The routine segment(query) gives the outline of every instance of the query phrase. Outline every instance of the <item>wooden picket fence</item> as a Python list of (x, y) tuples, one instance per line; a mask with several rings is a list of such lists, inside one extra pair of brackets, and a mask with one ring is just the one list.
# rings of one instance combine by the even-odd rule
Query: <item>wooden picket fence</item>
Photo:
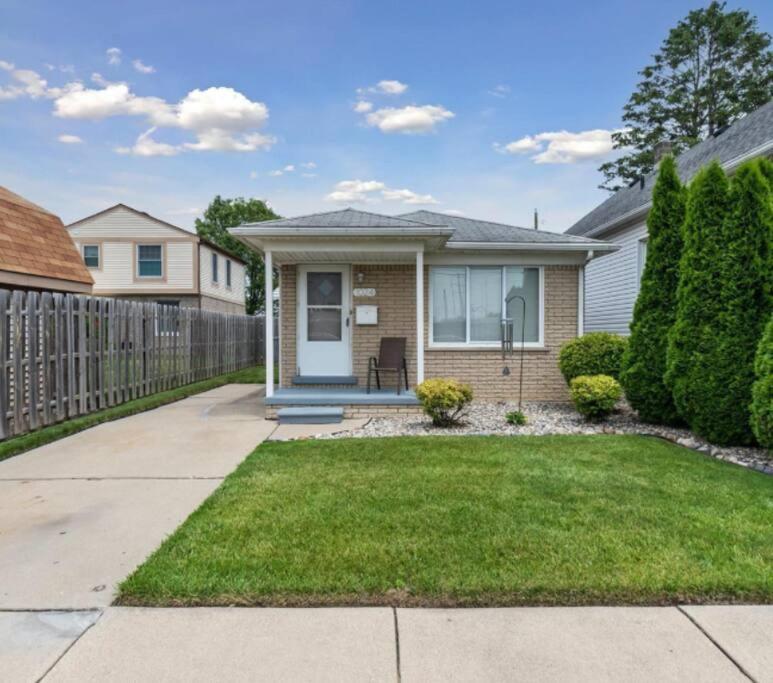
[(57, 293), (0, 290), (0, 440), (158, 392), (259, 364), (262, 357), (260, 328), (256, 318), (134, 301)]

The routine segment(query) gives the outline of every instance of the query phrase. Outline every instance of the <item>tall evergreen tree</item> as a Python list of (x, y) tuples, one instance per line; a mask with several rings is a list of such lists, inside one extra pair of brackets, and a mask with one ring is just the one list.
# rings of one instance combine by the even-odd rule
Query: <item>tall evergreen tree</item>
[(644, 421), (670, 425), (680, 422), (671, 392), (665, 385), (663, 378), (666, 370), (666, 355), (668, 344), (668, 334), (676, 319), (676, 295), (679, 278), (679, 262), (682, 251), (682, 229), (685, 213), (686, 192), (680, 181), (673, 158), (669, 155), (662, 160), (653, 193), (653, 203), (647, 219), (648, 237), (646, 262), (642, 276), (640, 290), (634, 309), (629, 344), (623, 359), (620, 379), (630, 404)]
[(773, 231), (773, 217), (769, 184), (761, 171), (759, 162), (753, 161), (745, 164), (737, 170), (731, 183), (730, 196), (731, 209), (725, 222), (721, 267), (721, 314), (711, 327), (714, 344), (704, 363), (705, 375), (700, 380), (705, 390), (692, 420), (695, 431), (713, 443), (747, 445), (754, 442), (750, 419), (755, 354), (771, 309), (770, 293), (768, 285), (771, 266), (769, 252)]
[(758, 348), (755, 363), (756, 380), (752, 390), (751, 419), (751, 425), (758, 442), (764, 447), (773, 451), (773, 315), (769, 320)]
[(695, 176), (689, 188), (683, 235), (683, 249), (680, 261), (676, 320), (668, 336), (667, 367), (665, 378), (666, 385), (671, 388), (675, 404), (680, 417), (693, 427), (698, 418), (697, 414), (705, 404), (705, 379), (710, 369), (706, 367), (707, 357), (715, 342), (714, 335), (722, 308), (721, 299), (721, 261), (724, 223), (729, 212), (729, 184), (724, 172), (717, 162), (712, 162)]
[(625, 150), (619, 158), (604, 164), (598, 169), (605, 175), (603, 189), (615, 190), (650, 172), (655, 166), (653, 151), (656, 142), (667, 139), (672, 142), (676, 154), (709, 137), (725, 126), (766, 103), (773, 97), (773, 53), (770, 48), (771, 38), (767, 32), (760, 31), (756, 17), (741, 9), (726, 10), (726, 3), (715, 0), (706, 6), (692, 11), (671, 30), (650, 64), (640, 72), (642, 79), (623, 109), (623, 128), (612, 135), (615, 148)]

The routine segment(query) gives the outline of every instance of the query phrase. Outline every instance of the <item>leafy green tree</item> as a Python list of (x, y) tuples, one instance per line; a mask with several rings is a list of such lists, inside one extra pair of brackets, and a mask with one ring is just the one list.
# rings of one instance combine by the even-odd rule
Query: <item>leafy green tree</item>
[(769, 320), (757, 351), (755, 364), (756, 380), (752, 389), (751, 422), (752, 428), (759, 443), (766, 448), (773, 450), (773, 315)]
[(245, 298), (246, 312), (251, 315), (264, 309), (264, 272), (263, 259), (254, 251), (248, 248), (229, 233), (228, 229), (245, 223), (256, 222), (280, 218), (263, 200), (238, 198), (224, 199), (217, 195), (205, 211), (202, 219), (196, 219), (195, 225), (198, 235), (215, 243), (245, 260), (247, 277)]
[(648, 236), (647, 257), (641, 281), (640, 291), (634, 309), (629, 343), (622, 361), (621, 380), (628, 402), (644, 421), (672, 425), (680, 422), (671, 392), (664, 383), (668, 334), (676, 319), (676, 293), (679, 280), (679, 262), (682, 251), (682, 225), (684, 221), (686, 194), (678, 176), (673, 158), (669, 155), (662, 160), (653, 193), (653, 203), (647, 219)]
[(678, 413), (693, 429), (704, 420), (702, 411), (711, 398), (707, 396), (706, 378), (712, 370), (707, 365), (708, 357), (716, 341), (714, 337), (722, 309), (721, 270), (724, 224), (729, 211), (729, 183), (720, 165), (714, 161), (696, 175), (689, 188), (683, 235), (683, 249), (680, 261), (676, 320), (668, 336), (668, 344), (665, 383), (671, 389)]
[(706, 7), (692, 11), (669, 32), (653, 62), (640, 72), (642, 78), (623, 110), (624, 128), (612, 135), (615, 148), (627, 150), (622, 156), (600, 166), (605, 181), (600, 187), (613, 191), (652, 171), (655, 166), (653, 148), (660, 140), (670, 140), (676, 154), (713, 135), (725, 126), (769, 101), (773, 95), (773, 54), (770, 34), (758, 30), (757, 19), (744, 10), (725, 11), (726, 3), (713, 1)]
[(773, 210), (769, 185), (757, 161), (745, 163), (737, 170), (731, 183), (730, 196), (731, 210), (725, 223), (721, 270), (721, 301), (723, 309), (714, 329), (714, 348), (707, 354), (704, 401), (694, 418), (696, 431), (713, 443), (747, 445), (755, 442), (750, 421), (750, 408), (756, 351), (771, 309), (771, 294), (769, 284), (771, 265), (769, 251), (773, 233)]

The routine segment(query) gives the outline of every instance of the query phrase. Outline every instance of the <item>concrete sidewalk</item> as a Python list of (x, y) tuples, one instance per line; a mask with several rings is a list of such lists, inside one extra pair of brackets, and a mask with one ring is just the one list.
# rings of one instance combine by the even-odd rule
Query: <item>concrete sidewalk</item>
[[(276, 609), (211, 608), (179, 609), (109, 608), (95, 612), (45, 613), (0, 613), (0, 668), (6, 681), (91, 681), (241, 681), (264, 680), (299, 681), (649, 681), (773, 681), (773, 606), (713, 606), (684, 608), (630, 607), (462, 609), (456, 610), (368, 608)], [(34, 641), (38, 658), (23, 657)]]
[(227, 385), (160, 408), (95, 427), (0, 463), (0, 609), (68, 609), (106, 606), (112, 601), (114, 588), (165, 539), (276, 426), (262, 419), (262, 387), (251, 385)]

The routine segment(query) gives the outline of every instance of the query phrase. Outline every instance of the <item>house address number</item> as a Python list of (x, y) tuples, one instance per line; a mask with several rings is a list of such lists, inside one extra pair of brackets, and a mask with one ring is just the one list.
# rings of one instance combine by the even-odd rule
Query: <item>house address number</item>
[(354, 288), (353, 293), (353, 297), (376, 297), (376, 288)]

